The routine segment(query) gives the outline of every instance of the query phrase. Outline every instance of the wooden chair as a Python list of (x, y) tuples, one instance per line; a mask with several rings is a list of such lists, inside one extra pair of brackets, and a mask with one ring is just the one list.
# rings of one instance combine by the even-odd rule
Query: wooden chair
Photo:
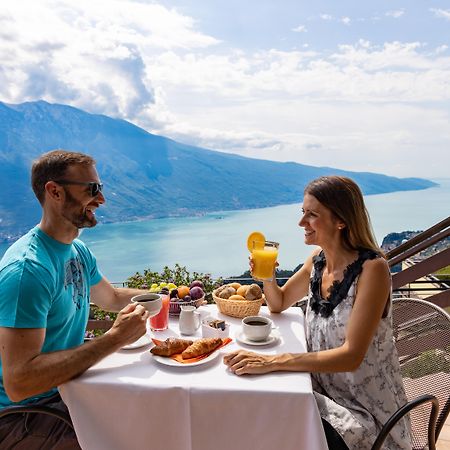
[(435, 450), (435, 444), (450, 410), (450, 316), (441, 308), (427, 301), (409, 298), (399, 298), (393, 300), (393, 322), (394, 332), (404, 385), (409, 402), (395, 412), (382, 429), (371, 450), (378, 450), (382, 448), (383, 442), (393, 427), (405, 414), (409, 413), (412, 427), (412, 441), (414, 450), (424, 449)]

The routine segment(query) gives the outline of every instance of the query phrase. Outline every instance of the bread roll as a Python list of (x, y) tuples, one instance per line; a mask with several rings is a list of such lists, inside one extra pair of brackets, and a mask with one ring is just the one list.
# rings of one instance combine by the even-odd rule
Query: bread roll
[(245, 300), (245, 297), (241, 296), (243, 295), (238, 295), (236, 294), (231, 296), (230, 295), (229, 300)]
[(247, 300), (251, 300), (260, 299), (262, 296), (262, 291), (258, 284), (251, 284), (245, 296), (245, 297)]
[(249, 288), (249, 285), (242, 285), (238, 290), (237, 288), (236, 294), (245, 297), (247, 292)]
[(219, 296), (219, 295), (227, 286), (228, 285), (223, 285), (219, 287), (215, 290), (215, 295), (218, 296)]
[(238, 290), (241, 286), (241, 284), (237, 282), (233, 282), (233, 283), (228, 284), (236, 290)]
[(235, 294), (236, 292), (236, 291), (233, 287), (229, 286), (226, 286), (219, 294), (218, 296), (221, 298), (228, 299), (230, 296)]

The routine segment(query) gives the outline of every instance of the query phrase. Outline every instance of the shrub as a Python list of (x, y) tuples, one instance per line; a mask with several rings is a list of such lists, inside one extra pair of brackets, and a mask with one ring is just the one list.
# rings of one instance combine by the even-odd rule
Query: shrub
[[(189, 286), (192, 281), (199, 280), (203, 283), (205, 290), (205, 298), (210, 304), (212, 301), (212, 290), (221, 285), (223, 281), (222, 278), (213, 280), (210, 274), (194, 272), (190, 274), (185, 267), (175, 263), (173, 270), (166, 265), (161, 272), (153, 272), (148, 269), (144, 270), (142, 274), (138, 272), (134, 275), (130, 276), (124, 283), (126, 287), (148, 290), (153, 283), (168, 282), (172, 282), (178, 286), (183, 285)], [(110, 320), (114, 321), (117, 317), (117, 313), (107, 312), (91, 304), (90, 319), (103, 320)], [(103, 333), (103, 330), (90, 330), (86, 332), (86, 337), (94, 337)]]
[(161, 282), (171, 282), (178, 286), (181, 285), (185, 285), (189, 286), (192, 281), (197, 280), (201, 280), (205, 288), (205, 297), (209, 304), (212, 300), (212, 290), (221, 285), (223, 281), (222, 278), (220, 278), (213, 280), (210, 274), (194, 272), (190, 274), (185, 267), (175, 263), (175, 267), (172, 269), (167, 266), (164, 267), (161, 273), (144, 270), (143, 274), (137, 273), (126, 280), (125, 284), (130, 288), (149, 289), (153, 283), (159, 284)]

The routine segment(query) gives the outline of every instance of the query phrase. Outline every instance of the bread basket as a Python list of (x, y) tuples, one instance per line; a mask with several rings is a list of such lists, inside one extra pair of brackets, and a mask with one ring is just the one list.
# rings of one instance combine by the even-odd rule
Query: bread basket
[(249, 316), (258, 315), (261, 306), (264, 301), (264, 294), (260, 299), (252, 300), (233, 300), (221, 298), (215, 295), (216, 289), (212, 294), (213, 299), (217, 305), (220, 312), (231, 317), (242, 318)]

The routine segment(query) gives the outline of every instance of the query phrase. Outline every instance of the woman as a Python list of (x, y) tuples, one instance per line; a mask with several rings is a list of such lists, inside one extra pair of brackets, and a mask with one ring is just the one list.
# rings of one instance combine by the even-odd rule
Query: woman
[[(305, 244), (318, 246), (307, 259), (302, 267), (281, 289), (275, 280), (264, 282), (264, 291), (269, 309), (273, 314), (283, 311), (307, 295), (308, 299), (305, 320), (308, 353), (291, 354), (262, 355), (242, 350), (226, 355), (224, 361), (235, 374), (261, 374), (274, 371), (310, 371), (315, 395), (330, 449), (370, 449), (381, 427), (396, 409), (406, 403), (392, 331), (391, 307), (391, 279), (388, 265), (374, 237), (361, 191), (353, 181), (345, 177), (329, 176), (314, 180), (304, 189), (303, 214), (299, 224), (305, 231)], [(385, 449), (410, 449), (409, 422), (403, 420), (394, 429), (385, 442)]]

